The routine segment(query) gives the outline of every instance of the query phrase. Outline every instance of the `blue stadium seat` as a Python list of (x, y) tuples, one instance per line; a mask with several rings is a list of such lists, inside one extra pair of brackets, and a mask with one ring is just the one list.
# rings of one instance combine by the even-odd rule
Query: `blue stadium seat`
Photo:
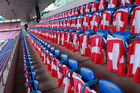
[(61, 60), (58, 65), (58, 68), (63, 71), (63, 70), (60, 66), (60, 64), (63, 64), (67, 65), (69, 57), (67, 54), (61, 54)]
[(69, 69), (70, 70), (66, 73), (66, 77), (72, 81), (73, 81), (73, 79), (69, 77), (69, 73), (71, 72), (75, 72), (79, 70), (80, 69), (79, 64), (80, 63), (76, 60), (71, 58), (68, 60), (68, 65), (67, 65)]
[(100, 89), (100, 93), (123, 93), (123, 92), (119, 86), (113, 82), (108, 80), (102, 79), (100, 79), (99, 82)]

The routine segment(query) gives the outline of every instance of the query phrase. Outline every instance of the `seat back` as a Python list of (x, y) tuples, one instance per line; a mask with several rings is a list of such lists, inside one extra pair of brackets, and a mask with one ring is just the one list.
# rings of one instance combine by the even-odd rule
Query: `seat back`
[(39, 84), (40, 83), (36, 80), (34, 80), (33, 84), (34, 90), (38, 90)]
[(68, 62), (69, 56), (66, 54), (61, 54), (61, 61), (66, 62)]
[(55, 52), (55, 48), (54, 47), (50, 47), (50, 53), (54, 53)]
[(138, 34), (137, 38), (140, 40), (140, 34)]
[(102, 78), (99, 82), (100, 90), (101, 93), (123, 93), (121, 89), (118, 85), (111, 81), (103, 79)]
[(87, 29), (89, 30), (85, 30), (85, 34), (90, 35), (90, 36), (94, 34), (95, 33), (94, 30)]
[(55, 53), (55, 57), (58, 58), (59, 58), (61, 54), (60, 55), (60, 50), (56, 49), (54, 55)]
[(88, 82), (95, 79), (95, 75), (94, 71), (89, 68), (85, 67), (81, 67), (80, 70), (82, 78), (85, 82)]
[(96, 35), (98, 35), (102, 36), (109, 33), (109, 31), (107, 30), (98, 30), (96, 33)]
[(79, 65), (78, 61), (74, 59), (70, 58), (68, 61), (69, 67), (70, 69), (77, 68)]
[(49, 43), (47, 46), (47, 50), (50, 50), (51, 45)]
[(125, 38), (131, 36), (131, 32), (127, 32), (123, 31), (125, 32), (119, 31), (117, 31), (113, 33), (113, 35), (115, 38), (119, 38), (125, 40), (123, 39), (127, 39)]
[(36, 73), (35, 72), (31, 72), (32, 78), (34, 80), (36, 76)]

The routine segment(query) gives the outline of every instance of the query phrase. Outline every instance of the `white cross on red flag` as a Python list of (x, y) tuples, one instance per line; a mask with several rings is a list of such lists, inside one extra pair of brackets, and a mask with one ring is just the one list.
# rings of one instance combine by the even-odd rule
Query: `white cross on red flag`
[(126, 10), (128, 9), (120, 9), (116, 11), (115, 14), (113, 21), (112, 30), (113, 32), (118, 31), (125, 31), (126, 26), (128, 21), (129, 15), (128, 11)]

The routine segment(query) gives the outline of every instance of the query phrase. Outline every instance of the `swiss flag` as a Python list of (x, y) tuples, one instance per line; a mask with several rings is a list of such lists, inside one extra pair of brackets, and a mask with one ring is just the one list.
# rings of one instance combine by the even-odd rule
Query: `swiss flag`
[(85, 12), (86, 14), (90, 12), (90, 5), (88, 4), (86, 4), (85, 8)]
[(73, 17), (71, 20), (71, 29), (76, 29), (76, 21)]
[(120, 0), (120, 6), (129, 5), (131, 4), (131, 0)]
[[(54, 62), (52, 62), (51, 67), (52, 68), (51, 71), (51, 76), (57, 78), (58, 77), (57, 68), (58, 64), (56, 64), (60, 62), (57, 58), (53, 57), (53, 60)], [(57, 63), (54, 63), (55, 61)]]
[(32, 84), (28, 83), (26, 85), (26, 93), (29, 93), (33, 91), (33, 87)]
[(128, 11), (126, 10), (128, 9), (120, 9), (116, 11), (115, 14), (113, 21), (112, 30), (113, 32), (118, 31), (125, 31), (126, 26), (128, 21), (129, 15)]
[(108, 30), (109, 31), (110, 30), (110, 26), (111, 18), (112, 16), (110, 11), (107, 11), (103, 12), (103, 13), (101, 17), (101, 22), (100, 29), (103, 30)]
[(67, 28), (70, 29), (71, 22), (69, 18), (67, 20)]
[(73, 8), (71, 11), (71, 16), (72, 16), (76, 15), (73, 13), (75, 13)]
[(66, 48), (67, 44), (67, 39), (69, 32), (65, 32), (63, 33), (64, 35), (64, 45)]
[(64, 29), (68, 28), (67, 27), (67, 23), (66, 19), (64, 19), (63, 26)]
[(50, 57), (47, 56), (46, 60), (47, 62), (47, 70), (50, 71), (51, 71), (51, 66), (52, 62), (51, 58), (52, 60), (53, 54), (52, 53), (48, 53), (48, 54)]
[(58, 36), (57, 40), (57, 44), (60, 45), (61, 45), (61, 40), (62, 42), (61, 38), (62, 40), (62, 32), (58, 31), (57, 32), (57, 38)]
[(90, 25), (90, 29), (92, 29), (96, 32), (98, 29), (99, 24), (100, 20), (100, 16), (96, 13), (94, 13), (91, 17)]
[(108, 3), (108, 8), (113, 8), (117, 6), (117, 1), (119, 0), (109, 0)]
[(91, 48), (90, 43), (87, 39), (88, 37), (90, 41), (90, 36), (86, 36), (88, 35), (84, 33), (79, 37), (81, 38), (80, 41), (80, 46), (81, 52), (81, 56), (89, 56), (90, 57), (91, 52)]
[(73, 33), (69, 32), (68, 35), (66, 42), (68, 42), (66, 44), (66, 48), (70, 50), (72, 50), (73, 36), (72, 38), (73, 34), (72, 36)]
[[(75, 32), (74, 34), (73, 32), (73, 52), (81, 51), (80, 50), (80, 39), (79, 41), (80, 35), (79, 34)], [(78, 39), (78, 37), (79, 37), (79, 38)]]
[[(72, 76), (74, 81), (74, 85), (75, 93), (82, 93), (81, 88), (82, 90), (82, 88), (85, 84), (85, 83), (82, 79), (82, 77), (78, 74), (74, 72)], [(96, 93), (96, 91), (95, 90), (88, 87), (85, 87), (84, 89), (84, 93)]]
[(77, 21), (76, 28), (79, 29), (83, 29), (83, 23), (82, 18), (79, 18), (78, 16)]
[(62, 46), (65, 46), (65, 39), (66, 41), (65, 36), (65, 32), (62, 32), (61, 43)]
[(57, 32), (55, 30), (53, 36), (54, 34), (53, 38), (54, 36), (54, 43), (57, 43)]
[(101, 0), (99, 1), (98, 10), (105, 10), (105, 1), (107, 0)]
[(57, 21), (56, 25), (57, 23), (57, 28), (60, 28), (60, 21)]
[(133, 81), (140, 84), (140, 40), (137, 40), (133, 42), (129, 48), (128, 58), (129, 62), (127, 76), (128, 78), (133, 77)]
[[(102, 42), (101, 41), (101, 36), (95, 35), (90, 38), (91, 40), (90, 39), (91, 43), (91, 58), (92, 62), (95, 62), (93, 63), (104, 65), (104, 53), (103, 46), (104, 46)], [(102, 40), (105, 42), (105, 39)]]
[(91, 5), (91, 12), (96, 12), (98, 7), (97, 4), (97, 2), (93, 2)]
[(125, 75), (125, 59), (124, 58), (126, 50), (123, 45), (123, 40), (121, 39), (115, 38), (109, 35), (108, 34), (107, 41), (107, 67), (110, 72), (117, 72), (119, 76), (121, 76)]
[(79, 13), (79, 9), (77, 8), (75, 8), (74, 13), (76, 15), (80, 14)]
[(140, 16), (139, 18), (140, 14), (140, 6), (139, 6), (135, 8), (132, 15), (131, 20), (130, 22), (132, 27), (131, 30), (132, 34), (134, 34), (138, 35), (140, 32)]
[[(73, 85), (74, 85), (72, 81), (67, 78), (66, 75), (69, 70), (69, 68), (65, 65), (63, 65), (63, 72), (64, 78), (63, 82), (64, 86), (64, 93), (74, 93)], [(68, 76), (71, 78), (72, 78), (73, 72), (70, 72)]]
[(80, 9), (80, 14), (84, 14), (85, 8), (84, 10), (84, 6), (81, 6)]
[[(64, 77), (63, 72), (63, 71), (58, 68), (58, 65), (57, 67), (57, 76), (58, 88), (60, 88), (62, 86)], [(61, 64), (60, 65), (60, 66), (63, 70), (63, 65)], [(59, 61), (56, 61), (57, 66), (59, 63)]]
[(140, 0), (136, 0), (136, 5), (139, 5), (140, 1)]
[(63, 20), (61, 20), (60, 23), (60, 28), (63, 28)]
[(89, 29), (89, 23), (90, 19), (86, 14), (83, 19), (83, 29), (84, 31), (88, 29)]

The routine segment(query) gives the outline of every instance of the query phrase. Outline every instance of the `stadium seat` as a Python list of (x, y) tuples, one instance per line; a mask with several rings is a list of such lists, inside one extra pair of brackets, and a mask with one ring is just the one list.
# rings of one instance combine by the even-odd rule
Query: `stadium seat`
[(26, 82), (30, 81), (31, 80), (35, 80), (36, 76), (36, 73), (34, 72), (29, 72), (24, 75), (24, 76), (26, 80)]
[(86, 67), (81, 67), (80, 70), (80, 74), (75, 73), (73, 74), (74, 86), (75, 92), (88, 93), (92, 92), (93, 93), (96, 91), (93, 89), (92, 89), (95, 84), (98, 83), (98, 79), (95, 79), (95, 75), (94, 71), (93, 71), (90, 69)]
[(105, 79), (100, 79), (99, 82), (100, 89), (100, 93), (123, 93), (123, 92), (119, 86), (113, 82)]
[(39, 82), (36, 80), (32, 80), (25, 83), (26, 92), (29, 93), (33, 91), (37, 91), (39, 86)]

